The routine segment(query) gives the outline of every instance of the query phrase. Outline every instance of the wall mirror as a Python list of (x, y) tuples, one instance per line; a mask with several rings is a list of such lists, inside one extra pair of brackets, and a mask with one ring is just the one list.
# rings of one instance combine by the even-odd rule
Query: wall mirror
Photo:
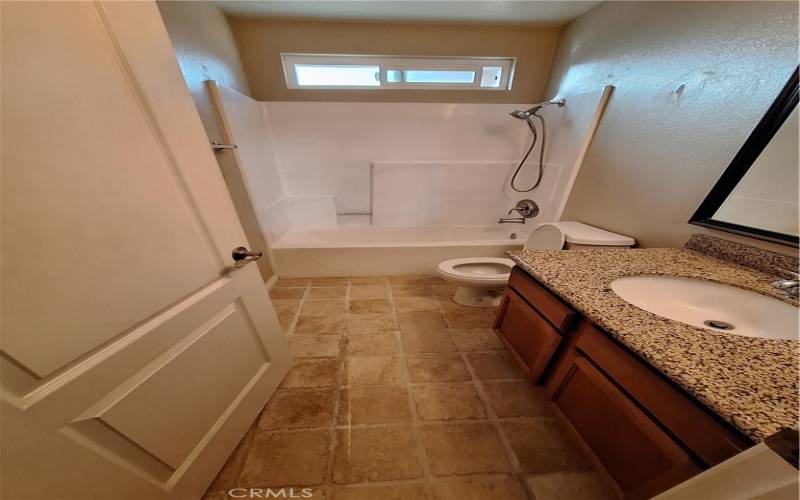
[(793, 74), (778, 96), (689, 221), (693, 224), (793, 246), (798, 246), (798, 173), (799, 169), (798, 143), (798, 69)]

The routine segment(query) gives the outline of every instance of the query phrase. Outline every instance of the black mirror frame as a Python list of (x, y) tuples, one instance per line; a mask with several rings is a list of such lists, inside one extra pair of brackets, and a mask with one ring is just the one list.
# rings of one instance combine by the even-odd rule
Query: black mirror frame
[(713, 216), (774, 136), (792, 111), (797, 106), (800, 80), (798, 67), (780, 93), (706, 197), (689, 220), (689, 223), (714, 229), (738, 234), (786, 245), (798, 247), (800, 240), (798, 236), (790, 235), (732, 223), (714, 220)]

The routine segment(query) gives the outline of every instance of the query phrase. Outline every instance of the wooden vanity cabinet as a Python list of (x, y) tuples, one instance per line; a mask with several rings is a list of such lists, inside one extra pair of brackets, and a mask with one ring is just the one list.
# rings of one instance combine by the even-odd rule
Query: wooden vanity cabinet
[(562, 342), (566, 333), (570, 331), (577, 317), (576, 313), (559, 299), (515, 267), (510, 276), (509, 285), (499, 307), (494, 325), (495, 332), (508, 348), (517, 362), (530, 379), (535, 382), (540, 381)]
[(604, 473), (618, 494), (630, 498), (647, 498), (698, 473), (701, 469), (695, 464), (687, 452), (677, 444), (630, 399), (621, 391), (585, 356), (575, 353), (567, 370), (551, 397), (564, 421), (583, 446), (594, 462)]
[(746, 449), (753, 443), (596, 326), (578, 314), (530, 276), (515, 268), (496, 317), (495, 330), (533, 381), (543, 383), (559, 418), (597, 469), (619, 496), (626, 498), (649, 498)]

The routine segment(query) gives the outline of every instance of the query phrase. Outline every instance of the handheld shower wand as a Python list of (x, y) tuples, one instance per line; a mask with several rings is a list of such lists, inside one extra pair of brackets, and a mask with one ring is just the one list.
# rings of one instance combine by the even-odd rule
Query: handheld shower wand
[[(512, 117), (525, 121), (532, 133), (532, 139), (531, 144), (515, 171), (510, 182), (510, 186), (514, 191), (523, 193), (532, 191), (540, 185), (543, 177), (543, 158), (546, 140), (546, 131), (544, 118), (539, 115), (538, 111), (542, 108), (549, 105), (555, 105), (559, 107), (565, 106), (566, 102), (563, 98), (559, 100), (551, 100), (538, 103), (529, 109), (524, 111), (520, 110), (515, 110), (509, 113)], [(538, 137), (536, 127), (531, 118), (534, 116), (539, 119), (541, 124), (542, 142), (539, 153), (539, 161), (537, 178), (533, 185), (527, 189), (519, 189), (516, 185), (516, 179), (526, 161), (536, 144)]]

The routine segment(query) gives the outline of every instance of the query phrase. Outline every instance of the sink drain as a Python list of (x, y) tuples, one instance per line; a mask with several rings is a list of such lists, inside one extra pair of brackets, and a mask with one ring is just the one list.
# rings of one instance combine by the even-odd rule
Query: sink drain
[(731, 324), (724, 321), (718, 320), (707, 320), (702, 323), (707, 326), (713, 328), (724, 330), (733, 330), (735, 327)]

